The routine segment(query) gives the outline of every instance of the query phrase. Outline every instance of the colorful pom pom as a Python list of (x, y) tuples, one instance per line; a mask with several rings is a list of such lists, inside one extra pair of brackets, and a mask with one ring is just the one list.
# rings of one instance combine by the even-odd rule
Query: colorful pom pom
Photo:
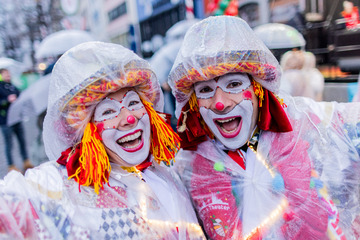
[(214, 169), (217, 171), (221, 172), (225, 170), (225, 168), (223, 164), (224, 163), (218, 162), (217, 161), (214, 165)]

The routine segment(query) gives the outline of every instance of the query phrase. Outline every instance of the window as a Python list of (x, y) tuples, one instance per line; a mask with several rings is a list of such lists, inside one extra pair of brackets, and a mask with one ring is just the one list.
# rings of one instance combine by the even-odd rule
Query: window
[(127, 13), (126, 3), (125, 2), (121, 4), (112, 10), (108, 12), (109, 22), (110, 22)]

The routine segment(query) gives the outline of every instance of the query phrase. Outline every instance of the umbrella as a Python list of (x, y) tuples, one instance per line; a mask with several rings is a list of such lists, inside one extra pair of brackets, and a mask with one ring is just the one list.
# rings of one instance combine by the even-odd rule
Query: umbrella
[(269, 49), (275, 49), (296, 48), (296, 47), (303, 48), (305, 45), (305, 40), (301, 33), (294, 28), (288, 25), (279, 23), (269, 23), (254, 27), (254, 31), (258, 36), (265, 44)]
[(8, 113), (7, 125), (11, 126), (21, 121), (26, 120), (31, 116), (37, 116), (46, 110), (47, 106), (48, 98), (48, 92), (50, 81), (51, 73), (42, 77), (21, 93), (15, 102), (13, 102), (10, 106)]
[(79, 30), (63, 30), (58, 32), (51, 34), (45, 38), (43, 40), (40, 44), (36, 52), (35, 57), (38, 59), (54, 56), (62, 54), (71, 48), (79, 44), (90, 41), (95, 39), (87, 32)]
[(185, 35), (188, 29), (194, 24), (200, 21), (198, 20), (200, 19), (191, 19), (187, 20), (183, 20), (178, 22), (168, 29), (165, 35), (165, 36), (168, 42), (169, 41), (178, 39), (182, 39)]
[(10, 58), (2, 57), (0, 57), (0, 69), (8, 69), (11, 73), (13, 75), (19, 75), (24, 71), (26, 70), (26, 66), (22, 63), (17, 61)]
[(167, 43), (155, 52), (151, 58), (150, 63), (160, 82), (162, 84), (167, 81), (167, 78), (178, 52), (180, 48), (184, 37), (187, 31), (191, 26), (200, 21), (197, 19), (192, 19), (188, 20), (183, 20), (178, 22), (168, 29), (165, 36)]
[(168, 76), (182, 43), (182, 39), (177, 40), (169, 42), (158, 50), (154, 54), (149, 61), (157, 77), (161, 84), (167, 81)]

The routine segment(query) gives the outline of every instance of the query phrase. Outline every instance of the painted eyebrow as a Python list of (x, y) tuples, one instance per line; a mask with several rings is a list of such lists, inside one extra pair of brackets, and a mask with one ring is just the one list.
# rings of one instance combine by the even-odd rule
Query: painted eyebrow
[(136, 91), (129, 89), (131, 90), (126, 91), (121, 100), (117, 100), (109, 97), (104, 98), (106, 99), (118, 101), (121, 102), (119, 101), (123, 101), (123, 100), (129, 92), (133, 91), (134, 93), (138, 93)]
[(237, 80), (244, 79), (249, 79), (249, 77), (245, 74), (229, 74), (231, 75), (227, 75), (221, 76), (221, 79), (226, 79), (226, 80), (234, 78), (239, 79)]
[(234, 77), (236, 76), (232, 77), (225, 78), (222, 80), (233, 81), (235, 80), (236, 81), (244, 81), (248, 80), (248, 78), (242, 77)]

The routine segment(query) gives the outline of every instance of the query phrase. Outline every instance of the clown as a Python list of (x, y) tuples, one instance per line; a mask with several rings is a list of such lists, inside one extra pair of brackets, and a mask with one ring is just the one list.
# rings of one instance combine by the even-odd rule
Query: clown
[(192, 200), (207, 236), (211, 239), (356, 239), (360, 236), (359, 182), (360, 152), (360, 108), (359, 104), (318, 103), (306, 98), (295, 98), (278, 92), (281, 75), (280, 66), (276, 59), (242, 19), (228, 16), (206, 18), (195, 25), (188, 31), (169, 76), (169, 82), (177, 102), (178, 131), (183, 149), (177, 156), (177, 169), (191, 196)]
[(162, 109), (163, 101), (160, 87), (148, 63), (129, 50), (119, 45), (99, 42), (88, 42), (72, 48), (59, 59), (54, 68), (50, 87), (48, 109), (44, 122), (44, 140), (46, 152), (50, 161), (27, 172), (25, 177), (15, 172), (9, 173), (0, 184), (1, 217), (0, 233), (15, 239), (169, 239), (205, 239), (185, 189), (176, 174), (169, 168), (179, 147), (179, 138), (165, 121), (166, 116), (156, 111)]

